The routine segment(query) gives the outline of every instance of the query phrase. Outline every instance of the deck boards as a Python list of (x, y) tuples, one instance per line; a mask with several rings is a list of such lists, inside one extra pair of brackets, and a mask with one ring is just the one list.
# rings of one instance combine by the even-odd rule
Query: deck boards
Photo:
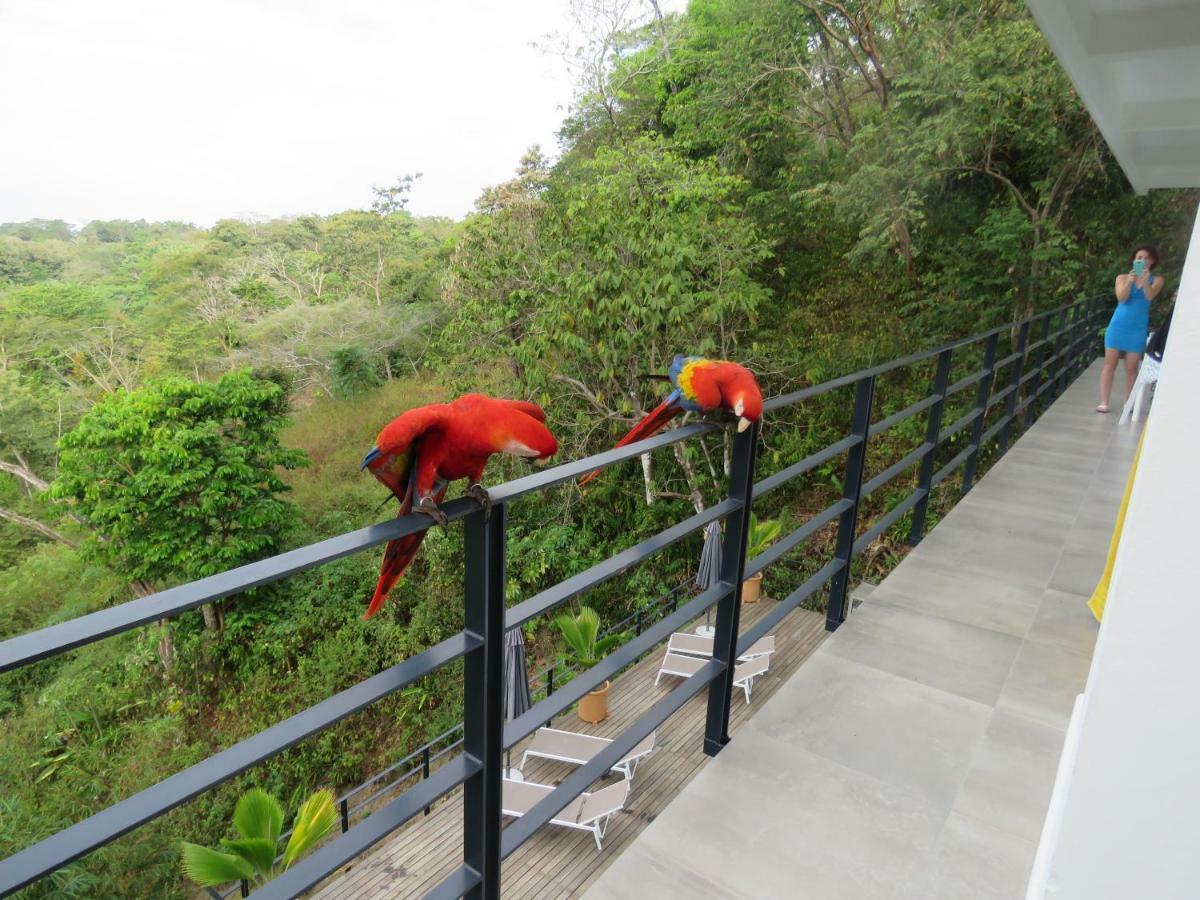
[[(543, 900), (579, 896), (704, 766), (708, 759), (701, 750), (708, 693), (695, 696), (658, 730), (655, 752), (638, 766), (626, 809), (612, 817), (602, 851), (597, 851), (591, 833), (554, 826), (543, 827), (503, 863), (503, 891), (507, 896)], [(429, 816), (414, 820), (325, 883), (315, 895), (320, 900), (421, 897), (462, 864), (462, 813), (461, 790), (444, 799)], [(826, 635), (823, 615), (796, 609), (775, 630), (777, 648), (769, 673), (754, 686), (752, 704), (748, 706), (740, 689), (735, 693), (730, 728), (732, 734), (816, 650)], [(572, 711), (555, 719), (554, 727), (611, 737), (619, 733), (682, 680), (666, 675), (658, 687), (653, 683), (664, 651), (661, 647), (618, 676), (609, 694), (609, 718), (595, 727), (584, 724)], [(524, 771), (526, 780), (555, 785), (575, 769), (570, 765), (532, 758)], [(765, 597), (760, 603), (744, 605), (741, 616), (743, 630), (776, 607), (775, 601)], [(519, 763), (523, 743), (512, 750), (514, 766)]]

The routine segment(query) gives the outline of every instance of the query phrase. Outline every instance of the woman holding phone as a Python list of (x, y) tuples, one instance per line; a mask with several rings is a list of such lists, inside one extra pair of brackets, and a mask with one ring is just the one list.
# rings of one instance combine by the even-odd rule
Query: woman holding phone
[(1100, 402), (1095, 411), (1107, 414), (1112, 386), (1119, 358), (1124, 353), (1126, 378), (1126, 396), (1132, 388), (1145, 347), (1149, 325), (1149, 304), (1162, 290), (1164, 279), (1151, 273), (1159, 260), (1158, 250), (1153, 245), (1142, 245), (1135, 250), (1131, 258), (1130, 272), (1116, 276), (1115, 289), (1117, 305), (1105, 333), (1105, 355), (1100, 384)]

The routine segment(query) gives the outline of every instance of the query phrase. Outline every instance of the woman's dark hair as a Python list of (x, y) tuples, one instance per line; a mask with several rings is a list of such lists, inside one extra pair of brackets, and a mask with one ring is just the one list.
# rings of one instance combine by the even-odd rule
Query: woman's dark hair
[(1130, 265), (1131, 267), (1138, 253), (1144, 251), (1152, 257), (1152, 262), (1149, 268), (1152, 269), (1156, 266), (1160, 259), (1159, 250), (1153, 245), (1145, 244), (1137, 247), (1133, 250), (1130, 259)]

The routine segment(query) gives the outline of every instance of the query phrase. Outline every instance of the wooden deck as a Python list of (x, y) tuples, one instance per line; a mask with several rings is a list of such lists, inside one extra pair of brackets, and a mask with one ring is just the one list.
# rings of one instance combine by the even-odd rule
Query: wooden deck
[[(707, 691), (693, 698), (658, 730), (655, 752), (638, 767), (627, 807), (611, 819), (602, 852), (596, 850), (592, 833), (546, 825), (503, 863), (503, 893), (515, 898), (563, 898), (579, 896), (665, 807), (708, 761), (702, 750)], [(319, 900), (418, 897), (426, 894), (462, 863), (462, 814), (461, 791), (447, 797), (429, 816), (415, 819), (386, 841), (326, 882), (315, 895)], [(825, 637), (824, 616), (797, 608), (775, 631), (777, 649), (768, 674), (753, 688), (753, 703), (748, 706), (740, 689), (735, 696), (731, 719), (731, 734), (817, 649)], [(663, 650), (648, 655), (614, 681), (609, 698), (609, 718), (595, 727), (581, 722), (573, 711), (556, 718), (555, 727), (605, 736), (617, 735), (681, 680), (665, 676), (658, 688), (654, 683)], [(523, 772), (527, 781), (557, 785), (574, 767), (550, 761), (532, 760)], [(742, 607), (743, 630), (775, 607), (775, 601), (767, 599)], [(520, 759), (520, 744), (512, 752), (514, 766)]]

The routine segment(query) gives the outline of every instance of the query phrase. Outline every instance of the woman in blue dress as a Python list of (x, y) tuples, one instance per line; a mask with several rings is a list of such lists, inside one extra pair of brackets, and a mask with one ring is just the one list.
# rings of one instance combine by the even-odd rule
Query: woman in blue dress
[(1149, 326), (1149, 310), (1151, 301), (1161, 292), (1164, 279), (1151, 273), (1160, 259), (1157, 249), (1150, 244), (1136, 248), (1131, 258), (1131, 271), (1116, 277), (1115, 295), (1118, 302), (1105, 333), (1105, 355), (1100, 384), (1100, 402), (1096, 412), (1105, 413), (1109, 412), (1109, 400), (1119, 358), (1124, 353), (1126, 378), (1126, 397), (1132, 388), (1145, 347)]

